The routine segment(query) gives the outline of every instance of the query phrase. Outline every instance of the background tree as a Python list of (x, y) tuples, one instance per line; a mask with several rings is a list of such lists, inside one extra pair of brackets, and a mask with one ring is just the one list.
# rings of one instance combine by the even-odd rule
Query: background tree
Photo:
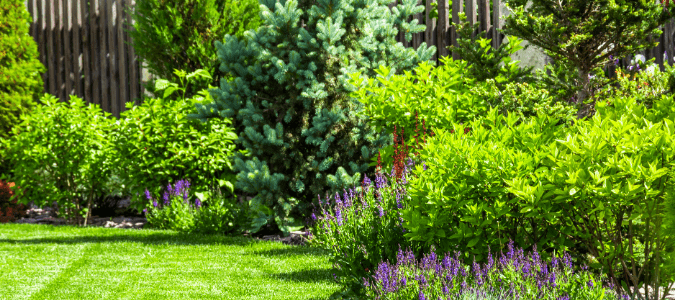
[[(219, 63), (214, 45), (214, 41), (221, 39), (225, 34), (229, 34), (241, 37), (244, 31), (259, 27), (260, 21), (258, 16), (259, 6), (257, 0), (137, 0), (135, 8), (129, 11), (132, 15), (135, 31), (130, 32), (135, 50), (141, 62), (145, 63), (150, 73), (160, 78), (166, 79), (172, 82), (178, 82), (179, 78), (172, 72), (176, 69), (184, 70), (189, 73), (199, 69), (207, 70), (214, 78), (198, 80), (191, 85), (186, 93), (186, 99), (190, 97), (200, 90), (208, 88), (208, 84), (216, 85), (226, 74), (219, 71), (217, 67)], [(146, 87), (150, 91), (154, 91), (154, 82), (150, 81)]]
[(198, 105), (198, 117), (202, 119), (215, 117), (232, 118), (239, 137), (238, 143), (252, 155), (249, 159), (238, 155), (235, 161), (237, 176), (236, 188), (255, 195), (250, 206), (258, 215), (254, 222), (254, 230), (265, 224), (275, 222), (286, 234), (291, 225), (304, 225), (294, 217), (306, 216), (313, 200), (327, 191), (332, 195), (359, 183), (362, 174), (368, 170), (368, 161), (382, 147), (391, 141), (390, 135), (372, 130), (366, 118), (355, 115), (363, 106), (348, 95), (355, 88), (348, 83), (349, 74), (359, 72), (372, 78), (380, 65), (390, 66), (399, 72), (410, 70), (420, 62), (429, 60), (436, 50), (423, 43), (417, 50), (406, 48), (395, 40), (398, 25), (406, 32), (406, 39), (410, 42), (413, 33), (424, 31), (425, 26), (417, 25), (417, 21), (405, 22), (408, 17), (423, 10), (416, 0), (405, 0), (390, 11), (387, 5), (389, 0), (300, 0), (261, 0), (261, 17), (264, 23), (256, 31), (247, 31), (242, 41), (226, 34), (224, 43), (216, 42), (222, 72), (233, 73), (233, 81), (220, 80), (220, 89), (211, 90), (214, 103), (204, 106)]
[(566, 1), (550, 0), (530, 0), (532, 5), (525, 9), (526, 0), (506, 0), (507, 6), (514, 12), (505, 18), (503, 33), (521, 38), (539, 47), (559, 64), (563, 64), (575, 69), (579, 76), (581, 88), (577, 94), (577, 101), (581, 106), (577, 117), (584, 117), (592, 112), (593, 103), (582, 105), (591, 93), (589, 78), (591, 71), (606, 64), (611, 60), (609, 56), (622, 57), (657, 45), (655, 38), (662, 34), (658, 28), (672, 17), (673, 6), (667, 7), (654, 1), (618, 0), (570, 0)]
[[(38, 58), (37, 44), (29, 34), (29, 25), (31, 21), (31, 17), (25, 6), (24, 1), (18, 0), (0, 0), (0, 135), (0, 139), (9, 137), (13, 128), (20, 123), (20, 115), (26, 113), (36, 105), (38, 98), (44, 89), (41, 74), (46, 70)], [(0, 175), (9, 168), (0, 155)]]

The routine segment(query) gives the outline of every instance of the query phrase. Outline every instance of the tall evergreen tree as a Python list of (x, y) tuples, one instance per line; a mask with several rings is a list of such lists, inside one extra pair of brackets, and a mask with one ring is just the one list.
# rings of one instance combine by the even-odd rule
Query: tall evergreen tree
[[(656, 39), (662, 32), (657, 28), (672, 17), (673, 6), (668, 7), (650, 0), (530, 0), (531, 6), (525, 9), (526, 0), (506, 0), (507, 5), (514, 13), (506, 17), (503, 33), (521, 38), (543, 49), (545, 53), (562, 65), (566, 65), (573, 68), (578, 72), (581, 88), (576, 98), (580, 105), (590, 95), (589, 76), (592, 70), (608, 63), (611, 56), (619, 58), (657, 45)], [(579, 110), (579, 117), (587, 116), (594, 105), (590, 104)]]
[(219, 89), (210, 90), (215, 102), (204, 106), (198, 105), (198, 118), (205, 119), (214, 117), (231, 118), (238, 133), (240, 146), (248, 150), (250, 157), (237, 155), (235, 162), (237, 177), (236, 188), (255, 195), (250, 206), (260, 215), (254, 222), (253, 230), (273, 220), (286, 234), (290, 226), (303, 224), (294, 217), (306, 215), (317, 195), (334, 194), (359, 183), (363, 173), (369, 169), (367, 161), (382, 147), (391, 143), (391, 136), (383, 132), (376, 132), (369, 126), (367, 118), (357, 116), (356, 112), (363, 107), (348, 94), (355, 89), (347, 81), (348, 75), (355, 72), (372, 77), (376, 76), (375, 69), (381, 65), (393, 67), (399, 74), (405, 70), (412, 70), (419, 62), (429, 60), (435, 52), (435, 47), (429, 47), (423, 42), (416, 51), (396, 42), (397, 26), (406, 32), (406, 39), (410, 41), (413, 33), (421, 32), (426, 28), (415, 20), (407, 22), (408, 17), (424, 10), (415, 0), (406, 0), (390, 10), (386, 5), (392, 0), (260, 0), (260, 14), (263, 24), (256, 31), (247, 31), (242, 41), (226, 34), (224, 43), (216, 42), (221, 71), (234, 74), (234, 81), (221, 80)]

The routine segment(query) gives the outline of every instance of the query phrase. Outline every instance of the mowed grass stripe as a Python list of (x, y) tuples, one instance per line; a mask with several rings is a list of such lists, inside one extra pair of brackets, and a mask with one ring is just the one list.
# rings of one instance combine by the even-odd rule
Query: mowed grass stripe
[(273, 242), (260, 242), (244, 238), (217, 236), (190, 235), (167, 231), (118, 229), (16, 224), (2, 224), (0, 228), (0, 267), (11, 272), (0, 272), (0, 299), (326, 299), (340, 288), (333, 282), (328, 257), (318, 249), (285, 245)]

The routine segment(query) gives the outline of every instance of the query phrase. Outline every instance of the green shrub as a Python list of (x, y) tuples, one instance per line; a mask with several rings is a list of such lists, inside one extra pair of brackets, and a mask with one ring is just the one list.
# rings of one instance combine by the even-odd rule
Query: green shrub
[[(186, 82), (197, 76), (210, 77), (203, 69), (189, 74), (176, 70), (177, 77), (181, 78), (182, 86), (163, 80), (156, 81), (157, 89), (161, 91), (162, 98), (146, 99), (139, 107), (127, 102), (127, 110), (122, 113), (114, 140), (114, 145), (118, 152), (116, 164), (119, 168), (118, 173), (125, 186), (133, 193), (132, 206), (140, 211), (147, 206), (147, 200), (141, 195), (147, 187), (153, 194), (158, 192), (162, 185), (186, 178), (192, 183), (194, 192), (204, 192), (212, 185), (226, 186), (233, 192), (234, 175), (231, 170), (231, 162), (229, 158), (233, 153), (237, 136), (229, 126), (230, 121), (226, 119), (215, 119), (203, 123), (197, 120), (187, 118), (187, 114), (195, 112), (195, 103), (202, 101), (209, 101), (209, 96), (204, 90), (190, 99), (183, 98)], [(178, 100), (167, 100), (174, 93), (179, 93)]]
[(114, 125), (108, 114), (104, 112), (96, 105), (85, 105), (81, 99), (71, 95), (69, 103), (61, 102), (52, 95), (46, 94), (41, 100), (42, 104), (36, 107), (31, 114), (22, 115), (22, 126), (14, 128), (11, 139), (3, 141), (3, 145), (6, 149), (5, 156), (13, 162), (11, 181), (15, 182), (21, 189), (17, 191), (21, 202), (25, 204), (32, 202), (38, 206), (51, 205), (55, 200), (59, 207), (59, 214), (69, 219), (76, 219), (79, 224), (80, 216), (84, 216), (85, 225), (94, 199), (104, 193), (102, 188), (111, 175), (111, 161), (115, 154), (110, 144), (110, 132)]
[[(187, 92), (189, 98), (198, 91), (207, 88), (209, 84), (218, 86), (221, 78), (227, 78), (228, 74), (220, 71), (214, 41), (222, 39), (226, 34), (234, 35), (241, 38), (246, 30), (257, 28), (261, 22), (259, 16), (259, 3), (254, 0), (245, 0), (239, 1), (223, 0), (138, 0), (131, 14), (134, 21), (133, 26), (135, 30), (130, 32), (136, 53), (151, 73), (161, 78), (176, 82), (178, 79), (173, 72), (174, 69), (185, 70), (189, 72), (199, 69), (206, 69), (214, 78), (200, 78), (194, 82)], [(148, 85), (149, 90), (154, 92), (154, 85)]]
[(234, 81), (221, 81), (220, 88), (211, 92), (215, 103), (198, 107), (198, 118), (231, 118), (238, 133), (240, 145), (251, 153), (251, 159), (236, 157), (237, 187), (254, 195), (251, 208), (259, 217), (255, 219), (252, 230), (257, 230), (265, 224), (276, 224), (287, 235), (292, 227), (303, 226), (298, 217), (305, 217), (315, 196), (329, 190), (336, 192), (359, 181), (362, 173), (368, 169), (367, 162), (379, 148), (389, 142), (389, 137), (371, 129), (365, 117), (355, 115), (362, 107), (348, 95), (353, 88), (347, 84), (348, 74), (359, 71), (371, 76), (379, 66), (390, 66), (400, 72), (410, 69), (419, 62), (428, 60), (436, 50), (423, 43), (417, 50), (404, 47), (395, 40), (397, 25), (406, 31), (406, 39), (411, 41), (412, 33), (424, 31), (424, 26), (406, 22), (407, 17), (424, 10), (412, 0), (405, 0), (391, 11), (384, 2), (344, 1), (338, 4), (325, 0), (315, 2), (290, 0), (280, 2), (264, 0), (260, 6), (263, 23), (256, 31), (247, 32), (243, 41), (229, 35), (225, 36), (224, 43), (216, 42), (222, 71), (233, 73)]

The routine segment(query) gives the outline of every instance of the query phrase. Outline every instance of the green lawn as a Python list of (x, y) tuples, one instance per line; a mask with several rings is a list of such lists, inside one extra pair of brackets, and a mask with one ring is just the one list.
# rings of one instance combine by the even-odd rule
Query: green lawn
[(68, 226), (31, 225), (17, 224), (0, 224), (0, 299), (240, 299), (326, 299), (339, 290), (339, 286), (331, 280), (332, 274), (327, 256), (315, 248), (283, 245), (277, 242), (260, 242), (241, 237), (190, 235), (167, 231), (100, 228), (80, 228)]

